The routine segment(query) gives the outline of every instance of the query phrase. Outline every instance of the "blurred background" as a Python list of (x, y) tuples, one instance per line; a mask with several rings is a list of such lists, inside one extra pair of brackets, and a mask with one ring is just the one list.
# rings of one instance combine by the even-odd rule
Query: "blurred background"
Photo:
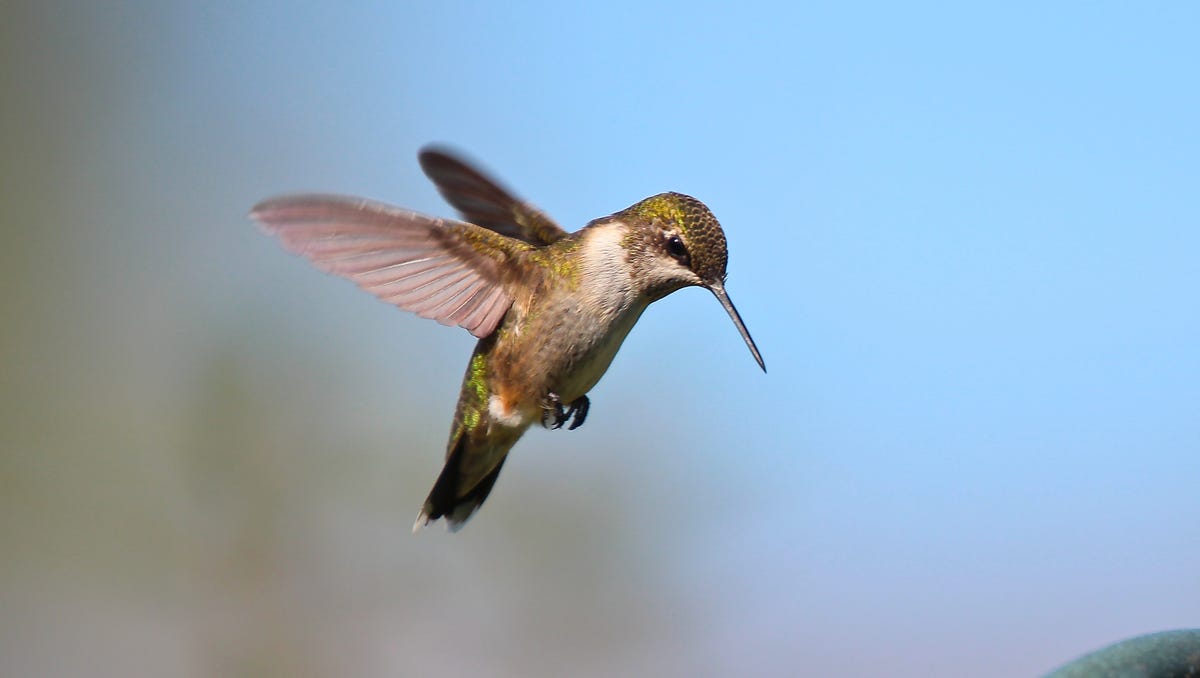
[[(73, 3), (7, 2), (0, 25), (3, 366), (0, 399), (0, 673), (7, 675), (551, 676), (669, 675), (1033, 676), (1108, 642), (1150, 631), (1200, 625), (1200, 138), (1196, 4), (1012, 3), (988, 10), (929, 5), (739, 3), (735, 13), (702, 3), (606, 3), (603, 11), (517, 3)], [(459, 534), (408, 529), (439, 469), (471, 336), (400, 312), (286, 254), (245, 218), (251, 204), (277, 192), (316, 190), (361, 194), (438, 215), (452, 214), (417, 168), (415, 152), (431, 141), (455, 144), (571, 229), (665, 189), (703, 199), (724, 223), (731, 251), (728, 288), (768, 362), (763, 376), (712, 295), (693, 288), (658, 303), (643, 318), (592, 397), (589, 423), (577, 432), (532, 430), (518, 446), (485, 509)]]

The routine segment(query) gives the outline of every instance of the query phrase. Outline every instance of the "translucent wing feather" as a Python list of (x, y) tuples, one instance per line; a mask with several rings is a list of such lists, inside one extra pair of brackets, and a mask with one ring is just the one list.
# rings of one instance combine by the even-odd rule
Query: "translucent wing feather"
[(340, 196), (306, 194), (269, 199), (256, 206), (250, 214), (266, 232), (279, 238), (287, 250), (307, 258), (323, 271), (345, 277), (388, 303), (447, 325), (459, 325), (481, 339), (492, 333), (513, 301), (502, 285), (505, 270), (512, 258), (530, 246), (479, 226), (450, 220), (438, 219), (363, 199)]

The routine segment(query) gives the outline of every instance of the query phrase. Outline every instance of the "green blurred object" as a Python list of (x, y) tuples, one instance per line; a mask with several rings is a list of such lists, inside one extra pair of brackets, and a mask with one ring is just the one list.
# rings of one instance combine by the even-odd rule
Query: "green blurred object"
[(1200, 629), (1158, 632), (1121, 641), (1086, 655), (1048, 674), (1045, 678), (1138, 678), (1166, 678), (1200, 676)]

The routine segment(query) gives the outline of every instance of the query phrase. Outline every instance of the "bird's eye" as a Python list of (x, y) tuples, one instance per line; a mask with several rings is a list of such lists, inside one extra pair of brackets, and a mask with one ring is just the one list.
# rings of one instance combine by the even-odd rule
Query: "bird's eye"
[(689, 263), (689, 255), (686, 247), (678, 235), (670, 235), (667, 240), (666, 247), (668, 254), (677, 260), (686, 267)]

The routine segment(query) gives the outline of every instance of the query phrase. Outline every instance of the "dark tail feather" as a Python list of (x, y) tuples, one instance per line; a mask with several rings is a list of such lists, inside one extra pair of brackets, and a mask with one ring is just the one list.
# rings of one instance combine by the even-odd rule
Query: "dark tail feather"
[(463, 492), (461, 487), (463, 479), (461, 464), (468, 435), (460, 435), (458, 441), (443, 468), (413, 526), (413, 533), (439, 518), (446, 517), (450, 531), (457, 531), (484, 502), (494, 486), (503, 465), (506, 455), (502, 458), (491, 471), (472, 487)]

